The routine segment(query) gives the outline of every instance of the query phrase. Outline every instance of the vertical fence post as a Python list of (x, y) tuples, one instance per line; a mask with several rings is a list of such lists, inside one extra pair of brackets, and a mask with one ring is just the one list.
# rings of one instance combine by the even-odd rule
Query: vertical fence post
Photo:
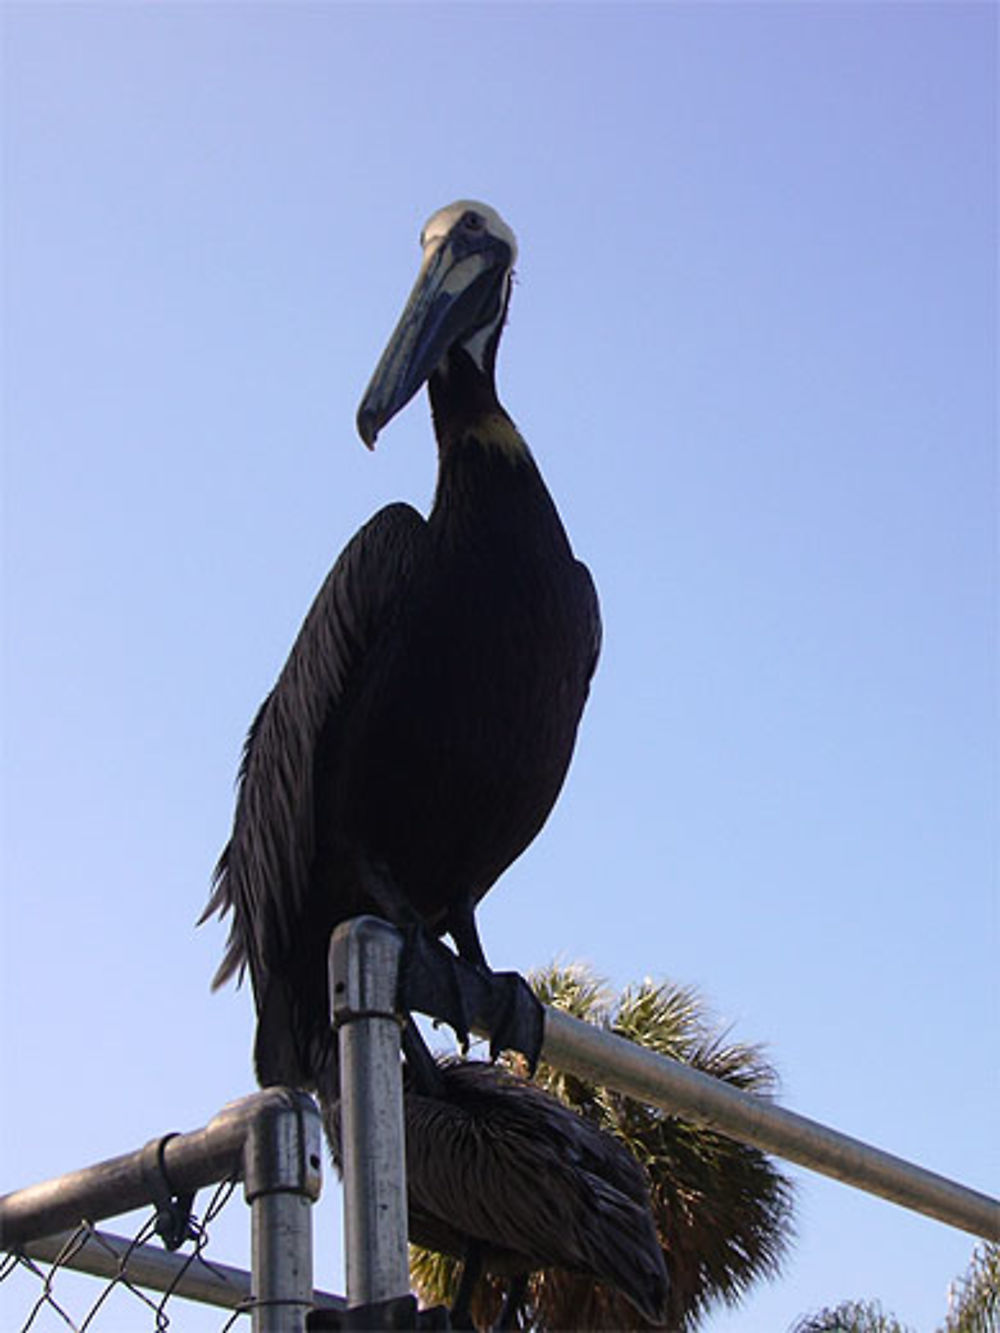
[(265, 1106), (249, 1125), (243, 1151), (244, 1193), (251, 1210), (251, 1262), (253, 1278), (252, 1333), (304, 1333), (313, 1298), (311, 1206), (319, 1196), (321, 1181), (320, 1119), (313, 1101), (303, 1093), (288, 1092), (285, 1100)]
[(402, 943), (400, 932), (374, 917), (359, 917), (340, 926), (334, 933), (330, 956), (331, 1008), (339, 1036), (342, 1111), (341, 1126), (344, 1173), (344, 1225), (348, 1308), (386, 1303), (409, 1296), (403, 1102), (400, 1052), (401, 1019), (396, 1010), (397, 983)]

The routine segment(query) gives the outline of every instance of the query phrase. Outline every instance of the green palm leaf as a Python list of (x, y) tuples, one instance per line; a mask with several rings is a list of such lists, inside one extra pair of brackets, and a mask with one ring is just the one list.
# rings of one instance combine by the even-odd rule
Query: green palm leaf
[[(653, 1211), (672, 1280), (670, 1327), (692, 1331), (713, 1302), (737, 1303), (756, 1281), (776, 1275), (791, 1237), (791, 1184), (763, 1152), (541, 1063), (535, 1081), (580, 1113), (617, 1136), (643, 1165), (649, 1178)], [(530, 979), (542, 1001), (757, 1095), (771, 1096), (777, 1080), (760, 1047), (730, 1042), (708, 1018), (703, 1001), (694, 989), (646, 981), (616, 996), (588, 968), (551, 966)], [(522, 1329), (629, 1329), (642, 1324), (632, 1307), (613, 1290), (572, 1274), (551, 1270), (534, 1274), (519, 1318)], [(451, 1300), (459, 1265), (438, 1255), (413, 1248), (410, 1267), (418, 1294), (429, 1303)], [(500, 1283), (482, 1281), (472, 1309), (478, 1324), (488, 1326), (498, 1313), (503, 1293)]]

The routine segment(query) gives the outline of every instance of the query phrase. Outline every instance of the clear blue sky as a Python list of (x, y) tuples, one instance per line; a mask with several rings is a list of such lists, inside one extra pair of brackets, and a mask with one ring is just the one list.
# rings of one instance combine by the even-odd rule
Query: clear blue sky
[[(4, 10), (4, 764), (1, 1189), (32, 1182), (200, 1123), (251, 1085), (249, 995), (207, 991), (224, 932), (194, 927), (229, 820), (241, 739), (330, 563), (357, 525), (391, 497), (429, 503), (435, 457), (425, 399), (415, 401), (367, 455), (352, 428), (357, 401), (416, 272), (419, 227), (438, 205), (468, 195), (494, 203), (520, 235), (519, 277), (500, 363), (501, 395), (532, 446), (602, 596), (607, 642), (566, 791), (545, 832), (484, 904), (482, 934), (494, 964), (526, 970), (555, 958), (589, 960), (617, 985), (649, 975), (698, 985), (737, 1038), (767, 1042), (790, 1106), (983, 1189), (998, 1190), (996, 459), (996, 9), (989, 5), (5, 5)], [(805, 1311), (846, 1298), (877, 1297), (921, 1331), (944, 1317), (947, 1283), (966, 1266), (972, 1239), (816, 1177), (800, 1175), (799, 1239), (783, 1278), (707, 1328), (776, 1333)], [(322, 1219), (318, 1280), (340, 1285), (335, 1187)], [(216, 1257), (242, 1261), (242, 1216)], [(0, 1287), (0, 1327), (14, 1319)]]

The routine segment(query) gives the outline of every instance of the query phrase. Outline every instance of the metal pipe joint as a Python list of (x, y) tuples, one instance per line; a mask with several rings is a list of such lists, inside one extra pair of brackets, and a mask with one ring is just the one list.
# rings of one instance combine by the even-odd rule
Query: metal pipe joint
[(345, 1262), (348, 1307), (373, 1306), (409, 1295), (405, 1154), (401, 1058), (402, 1015), (397, 1011), (398, 974), (404, 942), (399, 931), (375, 917), (358, 917), (341, 925), (334, 933), (330, 956), (331, 1017), (338, 1033), (342, 1106), (341, 1126), (344, 1191)]

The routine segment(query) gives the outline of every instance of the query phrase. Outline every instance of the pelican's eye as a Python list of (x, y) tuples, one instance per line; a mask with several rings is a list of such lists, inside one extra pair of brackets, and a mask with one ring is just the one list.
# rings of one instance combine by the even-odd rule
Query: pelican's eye
[(474, 211), (470, 210), (465, 212), (461, 220), (463, 225), (467, 230), (476, 231), (482, 230), (486, 224), (483, 216)]

